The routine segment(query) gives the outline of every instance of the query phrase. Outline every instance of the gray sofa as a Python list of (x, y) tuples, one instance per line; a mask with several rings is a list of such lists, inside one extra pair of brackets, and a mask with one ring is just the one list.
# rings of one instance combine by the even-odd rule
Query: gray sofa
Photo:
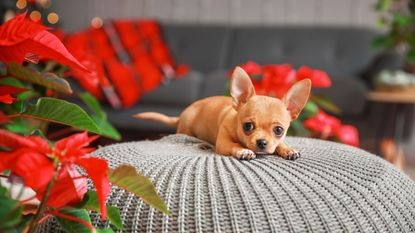
[(366, 101), (365, 96), (367, 87), (362, 78), (362, 74), (370, 72), (376, 54), (370, 45), (377, 33), (368, 29), (350, 28), (312, 27), (245, 27), (178, 25), (163, 25), (164, 36), (177, 62), (189, 64), (193, 70), (185, 77), (172, 82), (143, 97), (135, 107), (121, 111), (107, 108), (109, 118), (118, 129), (129, 129), (158, 132), (171, 132), (175, 130), (154, 122), (134, 120), (130, 117), (135, 113), (146, 111), (156, 111), (171, 115), (177, 115), (188, 105), (198, 99), (208, 96), (226, 94), (227, 84), (227, 71), (236, 65), (252, 59), (260, 64), (279, 63), (290, 63), (296, 67), (306, 65), (327, 71), (333, 80), (333, 87), (329, 89), (314, 89), (314, 93), (322, 93), (331, 98), (343, 111), (341, 117), (347, 121), (354, 121), (364, 114)]

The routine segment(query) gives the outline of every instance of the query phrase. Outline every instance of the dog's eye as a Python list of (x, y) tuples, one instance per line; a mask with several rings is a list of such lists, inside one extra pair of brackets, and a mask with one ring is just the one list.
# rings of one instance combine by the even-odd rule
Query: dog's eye
[(278, 126), (273, 129), (273, 130), (276, 136), (282, 136), (284, 132), (284, 129), (282, 127)]
[(243, 130), (246, 132), (252, 131), (254, 128), (254, 126), (252, 122), (247, 122), (243, 124)]

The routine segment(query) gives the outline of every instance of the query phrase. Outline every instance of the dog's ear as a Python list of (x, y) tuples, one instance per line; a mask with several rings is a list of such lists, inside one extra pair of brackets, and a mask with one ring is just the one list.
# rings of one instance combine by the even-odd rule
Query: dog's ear
[(253, 96), (255, 95), (255, 90), (249, 76), (241, 67), (237, 66), (234, 70), (232, 74), (232, 77), (230, 83), (230, 93), (232, 97), (233, 103), (233, 107), (237, 110)]
[(282, 100), (285, 105), (287, 106), (287, 110), (288, 110), (291, 116), (292, 120), (296, 119), (307, 102), (310, 94), (311, 88), (311, 80), (309, 79), (304, 79), (294, 84), (288, 91), (285, 95)]

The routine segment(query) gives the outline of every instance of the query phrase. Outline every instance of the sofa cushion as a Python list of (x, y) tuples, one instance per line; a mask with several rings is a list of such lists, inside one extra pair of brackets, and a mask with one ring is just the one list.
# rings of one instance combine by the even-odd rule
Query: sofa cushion
[(304, 27), (244, 27), (235, 30), (235, 38), (233, 42), (233, 49), (227, 64), (229, 68), (252, 59), (260, 64), (279, 63), (289, 63), (297, 67), (303, 65), (307, 65), (318, 69), (322, 69), (333, 75), (356, 75), (364, 70), (369, 64), (374, 55), (374, 52), (370, 45), (372, 40), (377, 34), (373, 31), (366, 29), (342, 28), (332, 28), (326, 27), (322, 28)]
[(164, 24), (163, 27), (164, 36), (174, 57), (178, 63), (182, 63), (189, 64), (192, 69), (206, 73), (225, 66), (226, 58), (230, 36), (228, 27), (212, 26), (182, 25), (172, 25)]
[(125, 109), (121, 111), (105, 105), (104, 110), (107, 113), (109, 122), (119, 129), (134, 130), (150, 131), (155, 132), (168, 132), (173, 133), (176, 129), (175, 127), (167, 126), (163, 124), (158, 122), (133, 118), (133, 115), (138, 113), (145, 112), (158, 112), (170, 116), (179, 116), (184, 107), (173, 106), (169, 105), (145, 104), (138, 104), (131, 108)]
[(228, 76), (228, 70), (223, 69), (221, 70), (217, 70), (208, 74), (204, 80), (202, 87), (201, 96), (203, 98), (211, 96), (220, 96), (227, 95), (229, 91), (229, 82), (230, 80)]
[(195, 71), (190, 71), (187, 75), (176, 80), (173, 80), (166, 84), (161, 86), (153, 91), (143, 96), (137, 105), (146, 104), (160, 104), (182, 106), (186, 106), (193, 102), (199, 98), (201, 94), (201, 90), (203, 79), (203, 75)]

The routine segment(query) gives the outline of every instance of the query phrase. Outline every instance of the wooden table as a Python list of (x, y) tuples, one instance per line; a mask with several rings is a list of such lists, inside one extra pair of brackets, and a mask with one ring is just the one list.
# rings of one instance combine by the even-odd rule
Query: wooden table
[(375, 91), (371, 91), (367, 93), (367, 98), (369, 101), (378, 102), (396, 103), (399, 104), (415, 104), (415, 92), (387, 92)]

